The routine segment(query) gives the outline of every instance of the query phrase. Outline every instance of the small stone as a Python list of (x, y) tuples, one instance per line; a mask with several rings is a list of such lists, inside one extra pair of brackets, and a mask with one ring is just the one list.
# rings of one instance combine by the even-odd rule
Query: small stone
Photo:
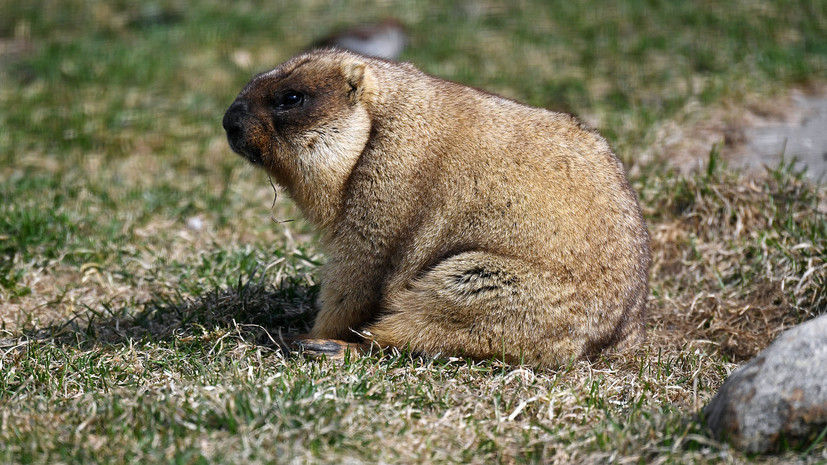
[(192, 216), (187, 221), (187, 226), (190, 230), (197, 231), (201, 231), (204, 227), (204, 219), (199, 216)]
[(784, 332), (766, 349), (747, 364), (733, 372), (703, 412), (708, 427), (715, 438), (729, 442), (735, 447), (747, 453), (760, 453), (776, 451), (786, 446), (795, 447), (805, 447), (814, 441), (827, 425), (827, 314)]

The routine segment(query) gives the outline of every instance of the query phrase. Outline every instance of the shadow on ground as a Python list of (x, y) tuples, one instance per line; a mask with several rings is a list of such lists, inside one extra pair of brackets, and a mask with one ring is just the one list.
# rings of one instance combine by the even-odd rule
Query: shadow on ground
[(127, 315), (127, 309), (118, 310), (107, 308), (107, 313), (97, 312), (90, 318), (76, 317), (27, 334), (23, 331), (29, 338), (82, 347), (99, 344), (120, 344), (132, 340), (151, 340), (160, 341), (189, 336), (199, 336), (212, 331), (230, 330), (240, 332), (245, 340), (268, 346), (276, 345), (280, 335), (288, 335), (308, 332), (315, 316), (314, 304), (319, 287), (284, 280), (276, 286), (254, 275), (245, 280), (241, 278), (236, 286), (212, 289), (197, 297), (158, 297), (147, 302), (142, 309), (133, 315)]

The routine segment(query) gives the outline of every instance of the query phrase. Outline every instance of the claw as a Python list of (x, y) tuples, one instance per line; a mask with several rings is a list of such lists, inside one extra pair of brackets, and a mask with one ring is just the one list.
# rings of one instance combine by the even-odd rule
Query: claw
[(372, 348), (370, 343), (352, 343), (339, 340), (329, 339), (314, 339), (306, 338), (306, 334), (282, 339), (282, 349), (289, 353), (297, 353), (313, 359), (318, 359), (325, 358), (333, 360), (341, 361), (345, 359), (346, 354), (357, 355), (361, 355), (370, 354)]

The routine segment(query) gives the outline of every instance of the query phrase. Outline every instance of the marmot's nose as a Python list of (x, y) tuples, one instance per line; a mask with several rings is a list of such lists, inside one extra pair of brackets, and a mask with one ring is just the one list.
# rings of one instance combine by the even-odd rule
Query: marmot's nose
[(241, 132), (242, 128), (242, 121), (248, 110), (246, 101), (240, 100), (236, 100), (228, 109), (223, 117), (222, 124), (228, 136), (231, 137)]

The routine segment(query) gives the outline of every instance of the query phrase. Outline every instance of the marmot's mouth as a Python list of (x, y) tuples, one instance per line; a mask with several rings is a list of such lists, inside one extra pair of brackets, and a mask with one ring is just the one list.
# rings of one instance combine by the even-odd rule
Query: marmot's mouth
[(234, 140), (228, 133), (228, 142), (232, 150), (246, 159), (253, 164), (260, 166), (262, 165), (262, 156), (260, 151), (258, 148), (250, 146), (246, 146), (237, 140)]

